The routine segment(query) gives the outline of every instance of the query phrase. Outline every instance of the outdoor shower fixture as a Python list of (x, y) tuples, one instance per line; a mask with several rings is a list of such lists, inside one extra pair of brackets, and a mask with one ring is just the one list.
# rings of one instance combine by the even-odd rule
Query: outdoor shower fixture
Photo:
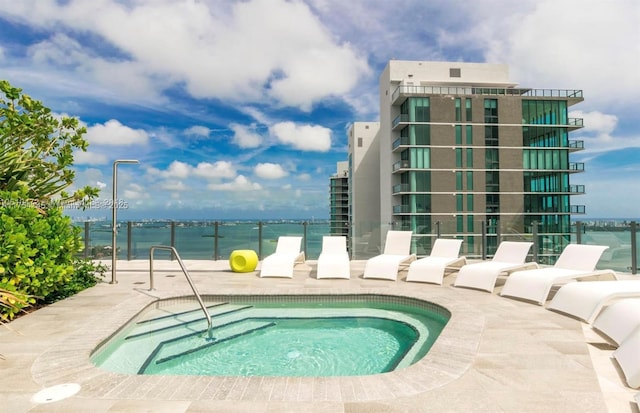
[(127, 164), (138, 164), (139, 160), (117, 160), (113, 162), (112, 187), (112, 252), (111, 250), (112, 258), (112, 266), (111, 270), (112, 274), (110, 284), (117, 284), (116, 275), (117, 246), (117, 209), (118, 205), (117, 198), (117, 166), (122, 163)]

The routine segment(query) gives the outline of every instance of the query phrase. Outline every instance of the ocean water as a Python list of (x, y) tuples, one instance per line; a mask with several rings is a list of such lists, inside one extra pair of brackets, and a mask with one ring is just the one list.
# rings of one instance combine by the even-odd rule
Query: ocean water
[[(156, 245), (174, 246), (182, 259), (227, 259), (233, 250), (242, 249), (250, 249), (260, 253), (262, 257), (274, 253), (278, 236), (304, 236), (303, 247), (308, 259), (318, 259), (322, 245), (322, 237), (330, 234), (330, 226), (328, 221), (313, 222), (277, 221), (263, 222), (261, 226), (257, 220), (252, 222), (219, 222), (216, 230), (215, 222), (176, 222), (172, 233), (172, 224), (168, 222), (119, 222), (117, 239), (118, 259), (148, 259), (150, 247)], [(111, 255), (112, 235), (111, 223), (105, 222), (91, 222), (89, 226), (89, 255), (97, 258)], [(155, 250), (154, 259), (168, 259), (170, 255), (169, 251)], [(84, 223), (79, 223), (84, 235)]]

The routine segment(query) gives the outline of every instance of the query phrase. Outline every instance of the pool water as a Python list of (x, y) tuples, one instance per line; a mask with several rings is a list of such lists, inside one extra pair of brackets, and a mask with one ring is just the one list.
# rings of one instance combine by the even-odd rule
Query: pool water
[(225, 296), (207, 298), (207, 305), (213, 321), (213, 328), (209, 332), (201, 309), (191, 300), (172, 300), (156, 303), (142, 312), (92, 355), (92, 362), (103, 369), (122, 373), (137, 374), (241, 376), (334, 376), (378, 374), (411, 365), (424, 356), (444, 327), (448, 318), (446, 310), (422, 301), (397, 297), (390, 299), (385, 296), (309, 296), (243, 297)]

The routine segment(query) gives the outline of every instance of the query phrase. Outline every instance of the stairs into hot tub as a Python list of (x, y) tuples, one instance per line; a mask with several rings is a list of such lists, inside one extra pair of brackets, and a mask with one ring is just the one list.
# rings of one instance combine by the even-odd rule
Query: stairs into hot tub
[(225, 302), (221, 302), (206, 307), (211, 319), (217, 320), (213, 328), (208, 328), (207, 322), (202, 316), (201, 309), (195, 309), (157, 316), (144, 320), (138, 321), (129, 333), (124, 338), (125, 345), (141, 346), (145, 349), (144, 354), (138, 354), (135, 358), (139, 364), (138, 374), (147, 373), (155, 367), (191, 354), (202, 351), (213, 346), (266, 329), (275, 325), (274, 321), (266, 321), (262, 319), (248, 316), (242, 313), (254, 307), (249, 305), (241, 305)]

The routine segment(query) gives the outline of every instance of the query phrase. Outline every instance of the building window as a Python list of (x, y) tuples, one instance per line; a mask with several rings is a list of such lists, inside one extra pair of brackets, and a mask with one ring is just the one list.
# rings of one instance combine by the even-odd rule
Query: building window
[(484, 104), (484, 111), (485, 123), (498, 123), (498, 103), (497, 99), (485, 99)]
[(461, 98), (455, 98), (455, 121), (459, 122), (462, 120), (461, 107)]
[(460, 125), (455, 125), (455, 141), (456, 145), (461, 145), (462, 143), (462, 126)]
[(471, 122), (472, 120), (472, 101), (470, 98), (466, 98), (465, 101), (466, 120), (467, 122)]
[(461, 68), (450, 68), (450, 77), (460, 78), (461, 76)]
[(362, 147), (363, 145), (363, 139), (364, 138), (360, 137), (358, 139), (358, 147)]

